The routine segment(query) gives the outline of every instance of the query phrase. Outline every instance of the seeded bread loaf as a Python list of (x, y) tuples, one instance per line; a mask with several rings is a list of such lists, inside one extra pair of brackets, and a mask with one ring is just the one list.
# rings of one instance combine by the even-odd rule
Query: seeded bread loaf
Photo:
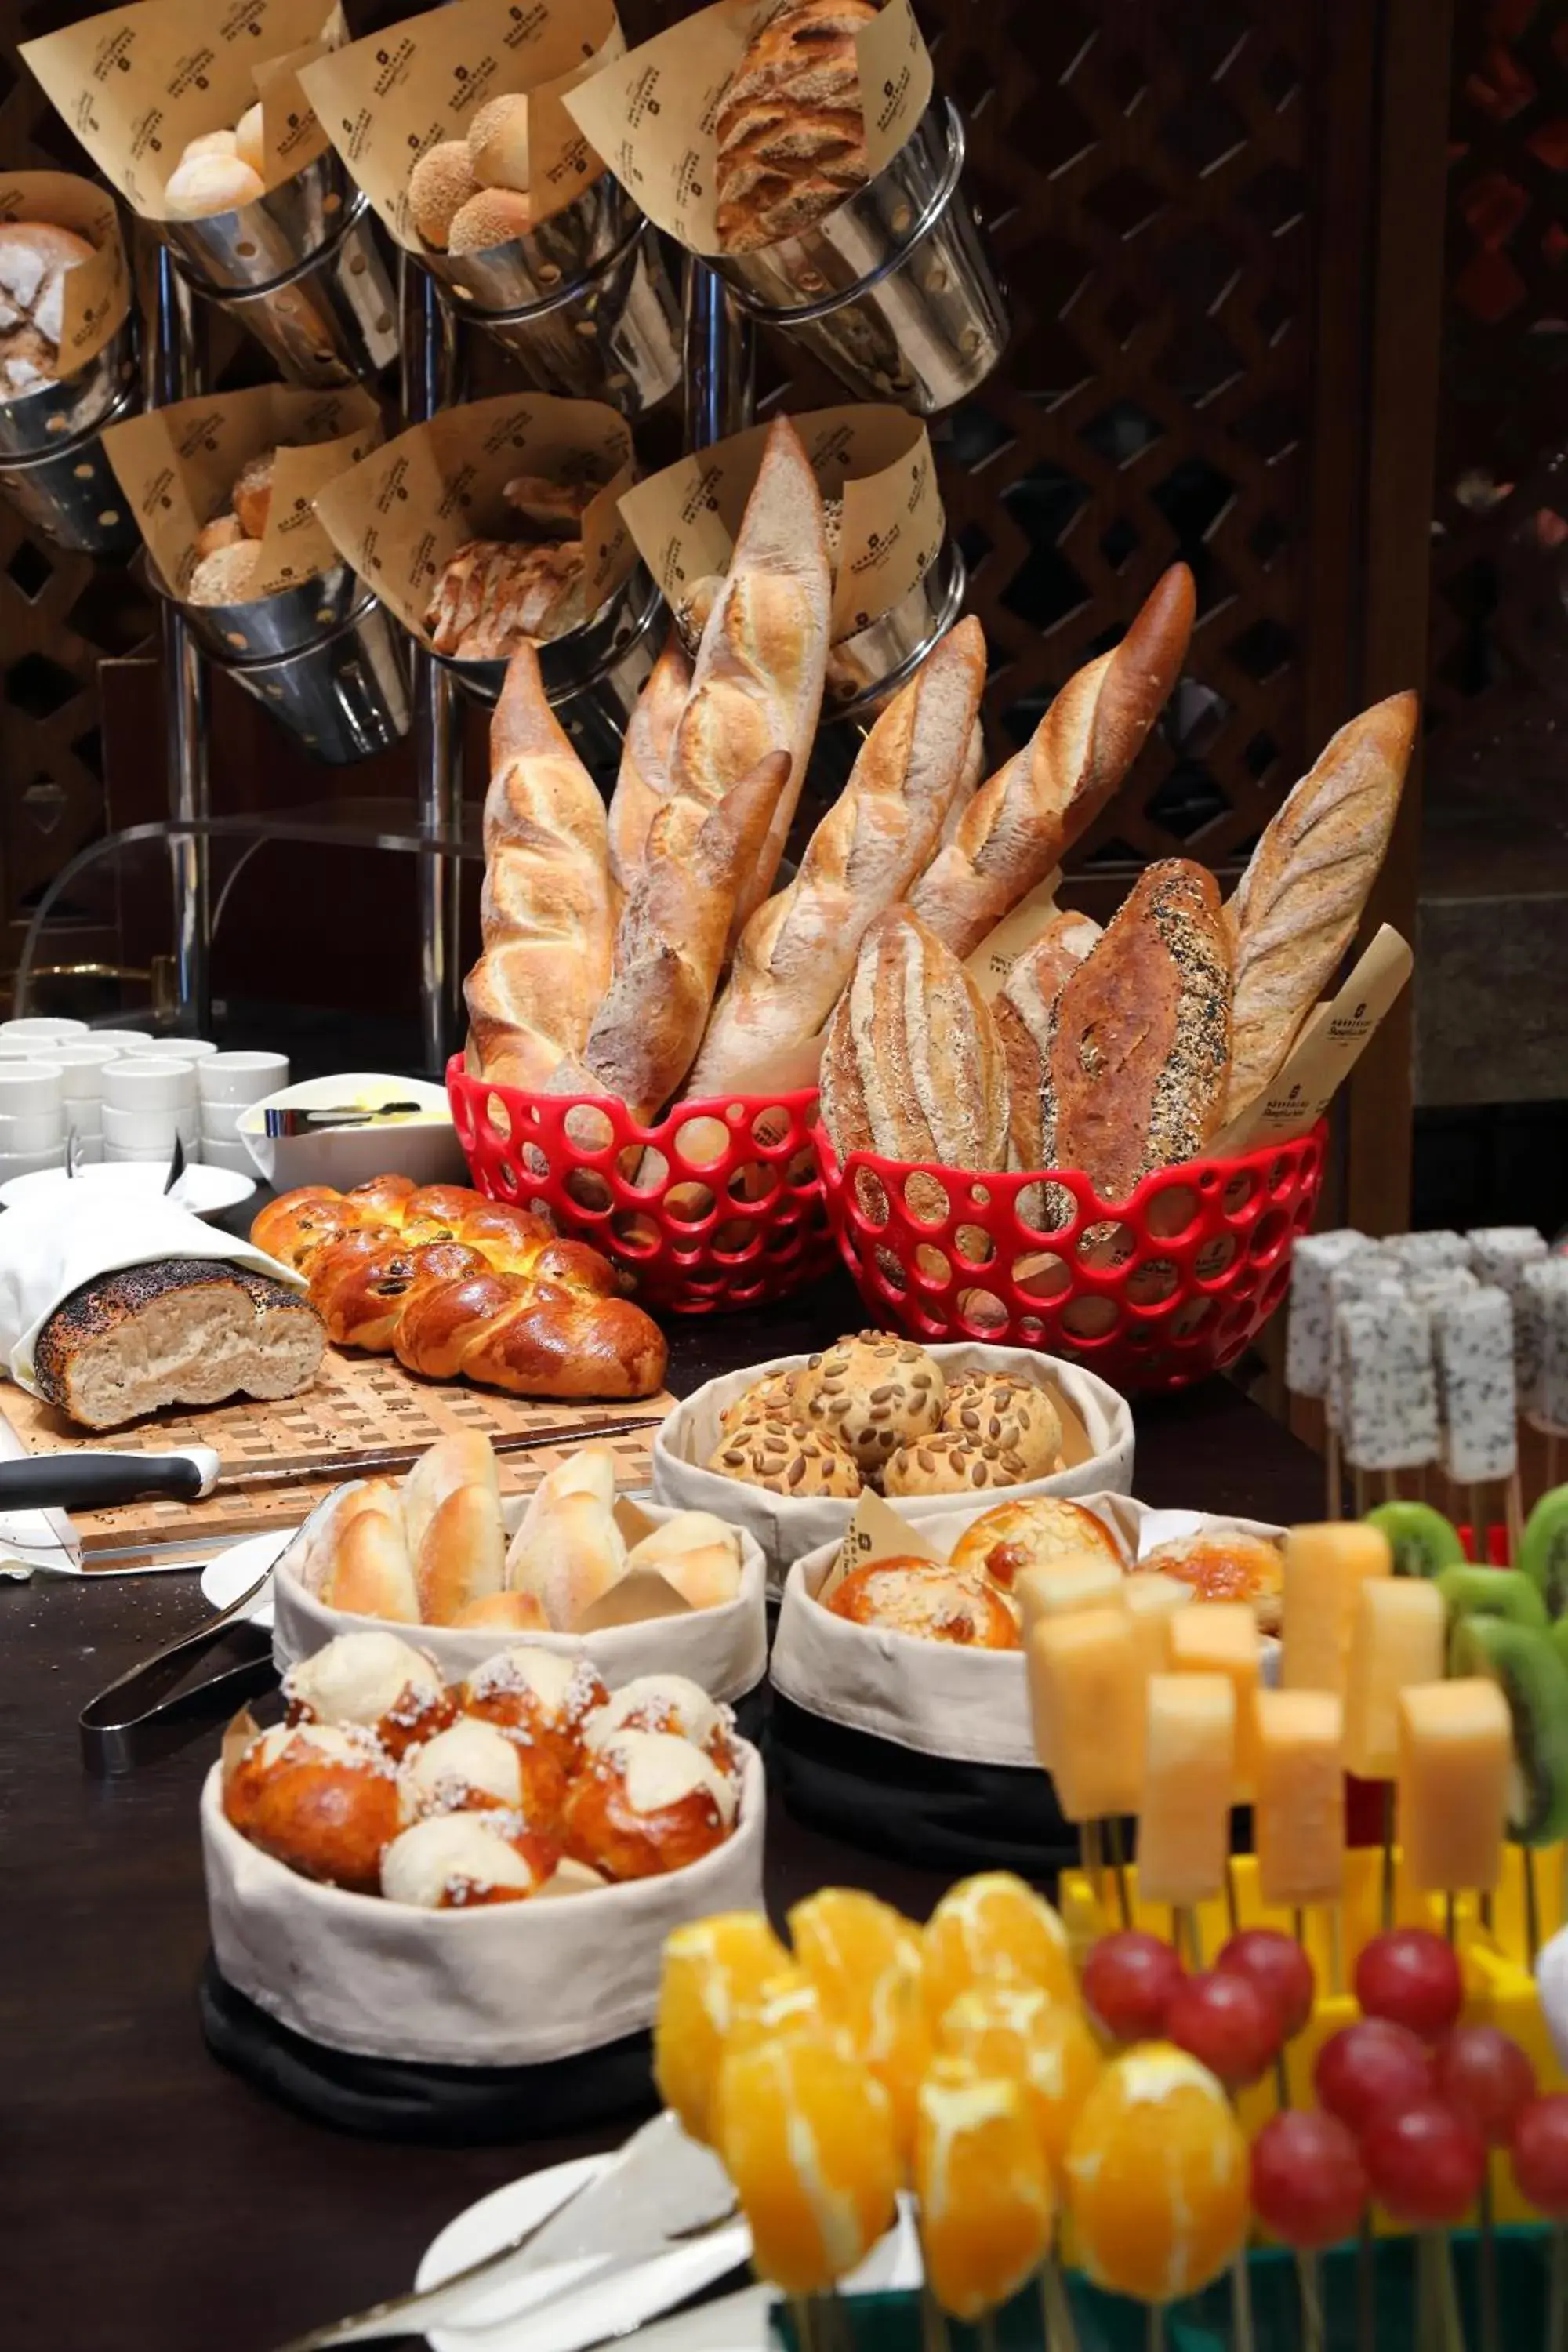
[(883, 1493), (889, 1497), (969, 1492), (1016, 1486), (1030, 1475), (1024, 1455), (1006, 1446), (947, 1431), (938, 1431), (896, 1451), (885, 1463), (881, 1481)]
[(796, 1374), (792, 1398), (795, 1413), (815, 1427), (829, 1431), (850, 1451), (863, 1477), (875, 1478), (890, 1454), (903, 1444), (936, 1429), (945, 1402), (945, 1384), (938, 1364), (915, 1343), (884, 1332), (869, 1331), (839, 1340)]
[(104, 1276), (70, 1295), (44, 1323), (34, 1348), (34, 1370), (40, 1395), (88, 1429), (110, 1429), (170, 1404), (211, 1405), (238, 1394), (270, 1400), (293, 1395), (311, 1384), (325, 1350), (322, 1321), (300, 1291), (252, 1270), (219, 1260), (173, 1259), (140, 1265)]
[(851, 1452), (825, 1429), (808, 1429), (793, 1421), (771, 1417), (742, 1423), (727, 1433), (706, 1466), (721, 1475), (799, 1499), (818, 1496), (856, 1496), (861, 1492), (862, 1481)]

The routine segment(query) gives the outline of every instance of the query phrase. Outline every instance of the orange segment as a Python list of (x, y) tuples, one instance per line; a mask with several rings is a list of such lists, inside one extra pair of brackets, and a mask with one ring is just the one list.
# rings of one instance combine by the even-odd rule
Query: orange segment
[(916, 2088), (930, 2054), (930, 2035), (922, 1998), (922, 1953), (920, 1931), (892, 1907), (858, 1890), (829, 1887), (795, 1906), (787, 1918), (798, 1962), (818, 1988), (826, 2017), (841, 2029), (855, 2054), (869, 2066), (890, 2096), (898, 2145), (907, 2164), (913, 2149)]
[(710, 2100), (724, 2037), (772, 1979), (788, 1967), (788, 1955), (760, 1913), (718, 1914), (676, 1929), (666, 1940), (654, 2033), (654, 2074), (659, 2094), (694, 2138), (710, 2138)]
[(1140, 2044), (1108, 2064), (1084, 2103), (1069, 2139), (1067, 2164), (1068, 2206), (1078, 2263), (1096, 2284), (1151, 2303), (1166, 2303), (1205, 2285), (1229, 2264), (1245, 2243), (1248, 2211), (1247, 2147), (1221, 2085), (1208, 2071), (1172, 2043)]
[(1016, 2081), (1024, 2092), (1037, 2137), (1058, 2188), (1062, 2183), (1068, 2142), (1078, 2115), (1104, 2066), (1101, 2052), (1080, 2011), (1056, 2000), (1037, 1985), (1000, 1980), (980, 1983), (960, 1996), (942, 2019), (937, 2034), (941, 2051), (969, 2061), (984, 2074)]
[(938, 2057), (932, 2063), (919, 2091), (915, 2173), (927, 2280), (940, 2305), (958, 2317), (971, 2320), (1007, 2301), (1038, 2267), (1050, 2246), (1055, 2203), (1050, 2176), (1020, 2084), (984, 2073), (963, 2058)]
[(1065, 1929), (1054, 1908), (1012, 1873), (988, 1873), (958, 1882), (939, 1903), (923, 1932), (923, 1959), (928, 2015), (936, 2025), (959, 1996), (975, 1983), (993, 1978), (1013, 1978), (1038, 1985), (1056, 1999), (1077, 2006), (1079, 1996)]
[(794, 2295), (822, 2292), (857, 2267), (893, 2222), (900, 2171), (889, 2098), (867, 2067), (808, 2033), (740, 2048), (723, 2059), (713, 2105), (720, 2125), (717, 2146), (752, 2232), (752, 2263), (759, 2275)]

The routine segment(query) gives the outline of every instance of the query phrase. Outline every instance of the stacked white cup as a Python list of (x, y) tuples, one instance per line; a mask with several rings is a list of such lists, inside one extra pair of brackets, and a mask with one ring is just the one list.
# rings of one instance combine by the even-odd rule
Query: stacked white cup
[(102, 1073), (105, 1066), (119, 1058), (120, 1050), (114, 1043), (93, 1035), (69, 1040), (49, 1048), (49, 1060), (61, 1068), (63, 1124), (67, 1138), (74, 1133), (78, 1139), (79, 1161), (85, 1164), (101, 1161), (104, 1156), (102, 1113)]
[(0, 1173), (6, 1179), (60, 1164), (64, 1157), (65, 1129), (62, 1090), (64, 1073), (58, 1063), (5, 1058), (0, 1061)]
[(188, 1160), (199, 1157), (200, 1119), (195, 1063), (170, 1053), (164, 1055), (133, 1055), (105, 1064), (102, 1073), (102, 1118), (105, 1161), (170, 1160), (177, 1135)]
[(201, 1110), (201, 1147), (204, 1162), (254, 1177), (256, 1167), (237, 1128), (244, 1109), (289, 1086), (289, 1066), (286, 1056), (273, 1052), (214, 1052), (197, 1063), (196, 1072)]

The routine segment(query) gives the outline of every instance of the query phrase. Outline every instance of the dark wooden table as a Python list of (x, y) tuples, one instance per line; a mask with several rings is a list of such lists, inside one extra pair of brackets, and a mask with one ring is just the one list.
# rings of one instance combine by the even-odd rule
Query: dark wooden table
[[(218, 2067), (197, 2031), (194, 1992), (207, 1943), (196, 1819), (197, 1789), (216, 1749), (216, 1727), (124, 1781), (93, 1781), (79, 1764), (76, 1714), (96, 1690), (205, 1613), (195, 1576), (174, 1573), (140, 1578), (42, 1581), (0, 1588), (0, 1833), (5, 1874), (0, 1935), (0, 2337), (62, 2352), (265, 2352), (300, 2331), (407, 2285), (426, 2244), (460, 2208), (511, 2177), (602, 2144), (594, 2138), (453, 2151), (365, 2142), (305, 2121)], [(1223, 1381), (1138, 1410), (1137, 1494), (1152, 1504), (1212, 1507), (1283, 1520), (1320, 1514), (1321, 1486), (1315, 1457)], [(682, 1392), (721, 1370), (811, 1345), (864, 1320), (853, 1295), (829, 1288), (799, 1304), (677, 1330), (671, 1383)], [(871, 1858), (793, 1822), (775, 1808), (768, 1840), (769, 1895), (778, 1910), (825, 1882), (859, 1882), (923, 1917), (945, 1881)]]

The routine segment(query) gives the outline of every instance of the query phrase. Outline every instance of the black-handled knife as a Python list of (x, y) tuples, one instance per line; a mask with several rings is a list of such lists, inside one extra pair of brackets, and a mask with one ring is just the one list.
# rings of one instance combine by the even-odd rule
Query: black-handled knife
[(212, 1447), (195, 1446), (160, 1454), (90, 1451), (54, 1453), (0, 1462), (0, 1512), (30, 1509), (91, 1510), (153, 1497), (195, 1503), (212, 1492), (220, 1475), (220, 1456)]

